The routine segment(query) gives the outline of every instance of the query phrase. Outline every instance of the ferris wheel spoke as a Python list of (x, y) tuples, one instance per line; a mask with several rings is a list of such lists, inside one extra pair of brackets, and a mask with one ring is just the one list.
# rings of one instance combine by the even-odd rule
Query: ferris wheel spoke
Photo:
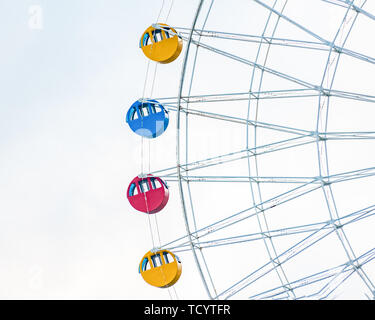
[[(184, 171), (192, 171), (209, 167), (218, 165), (222, 165), (228, 163), (252, 157), (263, 155), (270, 153), (297, 147), (317, 142), (316, 141), (315, 137), (308, 135), (305, 136), (299, 136), (292, 138), (276, 142), (229, 153), (192, 162), (186, 164), (180, 164), (180, 168)], [(154, 175), (161, 175), (166, 178), (175, 176), (177, 168), (178, 167), (174, 166), (169, 168), (158, 170), (151, 173)]]
[(326, 40), (300, 24), (286, 16), (282, 13), (264, 3), (263, 1), (257, 0), (252, 0), (262, 6), (271, 12), (275, 14), (284, 20), (288, 21), (290, 23), (306, 33), (318, 40), (322, 43), (325, 44), (330, 45), (330, 42)]
[[(179, 110), (184, 113), (189, 115), (193, 115), (197, 116), (210, 118), (212, 119), (230, 122), (240, 124), (248, 125), (260, 128), (275, 130), (279, 131), (293, 134), (297, 134), (306, 136), (307, 135), (311, 135), (315, 134), (315, 131), (311, 131), (303, 129), (293, 127), (258, 121), (250, 120), (243, 118), (205, 111), (195, 109), (187, 108), (180, 107)], [(169, 105), (169, 111), (177, 111), (177, 107)], [(317, 134), (327, 134), (323, 131)], [(370, 130), (368, 133), (373, 134)], [(375, 102), (374, 100), (370, 102)]]
[(329, 140), (370, 140), (375, 139), (375, 132), (369, 131), (357, 132), (353, 131), (355, 132), (327, 132), (319, 133), (319, 138), (322, 140), (326, 139)]
[[(255, 216), (265, 211), (304, 195), (318, 189), (322, 186), (309, 183), (297, 187), (285, 192), (280, 194), (254, 206), (250, 207), (209, 225), (198, 230), (193, 233), (196, 238), (201, 238), (205, 236), (209, 235), (222, 229), (227, 228), (247, 219)], [(261, 210), (258, 209), (262, 206)]]
[[(228, 245), (232, 245), (241, 243), (262, 240), (266, 237), (267, 238), (274, 238), (305, 233), (311, 233), (317, 231), (323, 227), (328, 228), (334, 228), (331, 224), (326, 222), (322, 223), (311, 224), (311, 225), (298, 226), (275, 230), (271, 230), (264, 232), (255, 233), (253, 234), (241, 235), (233, 237), (221, 238), (210, 240), (205, 241), (193, 242), (197, 249), (204, 249), (208, 248)], [(189, 243), (185, 241), (180, 243), (174, 244), (175, 246), (166, 248), (167, 249), (175, 250), (177, 252), (189, 251)]]
[(335, 5), (340, 7), (347, 8), (347, 7), (346, 3), (341, 2), (343, 1), (337, 0), (321, 0), (321, 1), (331, 4)]
[(362, 14), (373, 20), (375, 20), (375, 15), (372, 14), (368, 12), (362, 8), (352, 3), (352, 1), (346, 0), (321, 0), (321, 1), (333, 4), (339, 6), (349, 9), (353, 10)]
[[(201, 239), (218, 231), (260, 214), (265, 212), (270, 209), (304, 195), (322, 187), (321, 185), (317, 185), (310, 182), (280, 194), (263, 202), (234, 214), (226, 218), (211, 224), (196, 231), (191, 234), (195, 239)], [(373, 170), (365, 169), (359, 170), (341, 174), (331, 176), (329, 179), (321, 179), (323, 185), (337, 183), (366, 177), (375, 175), (375, 168), (370, 168)], [(370, 207), (363, 210), (356, 212), (345, 217), (329, 220), (333, 223), (340, 220), (340, 224), (336, 224), (336, 230), (342, 230), (342, 225), (350, 223), (346, 220), (353, 217), (353, 221), (357, 221), (359, 219), (358, 215), (362, 218), (373, 213), (374, 208)], [(166, 244), (167, 247), (178, 241), (184, 241), (187, 237), (188, 236), (181, 237), (172, 242)], [(367, 172), (366, 176), (365, 171), (373, 171), (371, 172)]]
[[(342, 46), (339, 46), (334, 43), (327, 40), (313, 32), (312, 31), (293, 20), (284, 15), (273, 8), (270, 7), (263, 2), (258, 0), (252, 0), (254, 1), (277, 15), (310, 35), (315, 38), (328, 47), (340, 53), (344, 53), (355, 58), (366, 61), (371, 63), (375, 63), (375, 59), (373, 58), (351, 50), (346, 49)], [(349, 5), (347, 1), (346, 3), (348, 4), (347, 8), (353, 9), (357, 13), (359, 12), (366, 13), (363, 9), (358, 6), (354, 5), (352, 0)], [(375, 17), (367, 13), (368, 16), (373, 18)]]
[(356, 59), (360, 60), (373, 64), (375, 64), (375, 58), (373, 57), (368, 56), (358, 52), (338, 46), (334, 46), (333, 49), (337, 52), (350, 56)]
[[(263, 100), (272, 99), (295, 98), (317, 97), (322, 94), (327, 96), (372, 103), (375, 103), (375, 96), (352, 92), (351, 92), (321, 88), (321, 91), (310, 89), (298, 89), (276, 90), (254, 92), (231, 93), (209, 94), (208, 95), (182, 96), (181, 99), (186, 103), (192, 104), (197, 103), (226, 102), (235, 101)], [(177, 97), (166, 97), (162, 98), (158, 98), (155, 100), (163, 102), (163, 105), (172, 111), (176, 111)]]
[(326, 92), (326, 96), (330, 96), (337, 97), (341, 98), (354, 100), (366, 102), (375, 103), (375, 96), (368, 95), (351, 92), (342, 91), (336, 90), (327, 90)]
[[(231, 59), (245, 64), (274, 75), (280, 78), (282, 78), (291, 82), (296, 83), (306, 88), (314, 89), (320, 91), (320, 87), (308, 82), (289, 75), (270, 68), (264, 66), (244, 58), (238, 56), (228, 52), (206, 44), (201, 41), (197, 41), (192, 39), (190, 42), (198, 46), (224, 56)], [(190, 39), (182, 35), (181, 38), (186, 41)]]
[[(322, 87), (297, 78), (293, 76), (286, 74), (260, 64), (251, 61), (222, 50), (206, 44), (201, 41), (197, 41), (192, 38), (190, 42), (201, 47), (209, 50), (245, 64), (252, 66), (263, 71), (298, 84), (306, 88), (314, 90), (323, 94), (324, 95), (331, 95), (334, 91), (326, 89)], [(318, 36), (314, 34), (315, 37), (321, 40), (321, 42), (327, 46), (331, 50), (335, 50), (338, 54), (344, 53), (351, 56), (371, 63), (375, 63), (375, 58), (371, 57), (346, 49), (328, 41), (323, 39)], [(342, 95), (342, 97), (353, 98), (355, 97), (355, 94), (351, 95), (348, 92), (348, 95)], [(189, 37), (181, 36), (182, 40), (188, 41)], [(337, 94), (340, 94), (340, 91), (336, 91)], [(160, 29), (164, 29), (161, 26)], [(361, 97), (358, 94), (357, 97)], [(183, 98), (183, 95), (180, 97)], [(257, 0), (253, 0), (257, 2)], [(275, 9), (269, 8), (273, 10)]]
[[(273, 143), (242, 150), (200, 160), (185, 164), (180, 164), (180, 168), (184, 171), (192, 171), (202, 169), (213, 166), (223, 165), (231, 162), (263, 155), (270, 153), (314, 143), (316, 142), (315, 137), (308, 135), (279, 141), (274, 143)], [(319, 134), (319, 139), (326, 140), (366, 140), (375, 138), (375, 132), (326, 132), (328, 133)], [(150, 174), (161, 176), (159, 177), (169, 179), (173, 182), (176, 177), (176, 165), (168, 168), (154, 171)], [(352, 172), (351, 175), (357, 176), (360, 175), (371, 176), (372, 174), (370, 168)], [(349, 172), (344, 175), (340, 174), (342, 178), (348, 178)], [(337, 174), (331, 177), (338, 178)], [(294, 182), (299, 182), (299, 180)]]
[(302, 136), (313, 135), (315, 132), (302, 129), (270, 123), (250, 120), (243, 118), (237, 117), (216, 113), (187, 108), (180, 107), (180, 111), (190, 115), (205, 117), (213, 119), (231, 122), (238, 124), (250, 125), (255, 127), (267, 129), (274, 130), (287, 133), (302, 135)]
[(321, 180), (324, 186), (327, 186), (331, 184), (341, 182), (358, 179), (374, 176), (375, 174), (375, 167), (370, 167), (368, 168), (360, 169), (346, 172), (337, 174), (335, 174), (323, 177), (322, 178)]
[[(300, 24), (274, 9), (267, 5), (263, 2), (259, 0), (252, 0), (254, 1), (272, 12), (305, 32), (318, 40), (323, 44), (339, 53), (343, 53), (345, 54), (364, 61), (372, 63), (375, 63), (375, 58), (367, 56), (357, 52), (347, 49), (342, 46), (339, 46), (334, 43), (327, 40), (308, 29)], [(364, 10), (361, 7), (357, 6), (353, 3), (354, 1), (348, 2), (350, 1), (338, 1), (343, 4), (346, 4), (346, 8), (352, 9), (357, 13), (362, 13), (371, 18), (371, 19), (375, 19), (375, 17)]]
[[(326, 51), (329, 50), (326, 43), (310, 41), (292, 39), (271, 37), (272, 36), (261, 36), (257, 35), (243, 34), (209, 30), (199, 30), (195, 29), (194, 32), (196, 36), (211, 38), (216, 38), (230, 40), (242, 41), (273, 45), (286, 46), (301, 48), (320, 50)], [(176, 30), (178, 30), (180, 34), (186, 34), (190, 31), (187, 28), (175, 27)]]
[[(211, 240), (202, 241), (194, 235), (194, 245), (199, 249), (227, 245), (231, 245), (244, 242), (249, 242), (257, 240), (262, 240), (264, 237), (269, 238), (275, 238), (298, 234), (315, 232), (324, 228), (328, 229), (331, 228), (341, 228), (364, 219), (375, 216), (375, 205), (353, 212), (339, 219), (332, 220), (308, 224), (272, 230), (265, 232), (261, 232), (230, 237), (213, 239)], [(185, 237), (181, 237), (163, 246), (163, 248), (176, 250), (176, 252), (187, 251), (188, 250), (189, 243)]]
[[(325, 222), (307, 225), (297, 226), (274, 230), (270, 230), (265, 232), (260, 232), (249, 234), (241, 235), (230, 237), (213, 239), (211, 240), (201, 241), (195, 243), (196, 247), (200, 249), (208, 248), (220, 246), (231, 245), (246, 242), (250, 242), (254, 241), (263, 240), (264, 237), (271, 238), (283, 237), (291, 235), (314, 232), (320, 229), (324, 226), (328, 228), (332, 228), (332, 224)], [(167, 247), (167, 249), (175, 250), (176, 252), (180, 252), (189, 250), (189, 244), (184, 238), (183, 241), (175, 243), (172, 247)]]
[[(202, 228), (197, 230), (190, 234), (196, 239), (201, 239), (206, 236), (210, 235), (222, 229), (226, 228), (251, 217), (253, 217), (260, 213), (255, 209), (263, 204), (264, 206), (263, 211), (274, 207), (279, 204), (284, 203), (304, 194), (308, 193), (315, 190), (319, 189), (321, 187), (311, 184), (306, 184), (293, 189), (267, 200), (262, 203), (243, 210), (236, 213), (221, 220), (215, 222)], [(177, 242), (188, 238), (188, 236), (186, 235), (164, 245), (167, 247)]]
[[(195, 182), (238, 182), (242, 183), (244, 182), (248, 183), (250, 181), (257, 183), (277, 183), (300, 184), (309, 184), (328, 185), (334, 183), (370, 177), (375, 175), (375, 167), (366, 168), (352, 171), (327, 176), (299, 177), (287, 177), (279, 176), (281, 177), (271, 176), (268, 177), (264, 176), (195, 176), (190, 175), (182, 177), (184, 181)], [(178, 181), (178, 176), (159, 176), (169, 181)]]
[[(199, 37), (215, 38), (227, 40), (233, 40), (249, 42), (256, 43), (265, 43), (270, 45), (279, 46), (291, 47), (305, 49), (326, 51), (330, 51), (332, 46), (335, 51), (339, 52), (357, 59), (374, 64), (375, 64), (375, 58), (365, 55), (361, 53), (338, 46), (333, 44), (326, 40), (323, 42), (319, 42), (307, 41), (291, 39), (279, 38), (263, 36), (257, 36), (245, 34), (241, 34), (224, 32), (217, 31), (199, 30), (193, 30)], [(180, 34), (187, 34), (186, 28), (176, 28), (176, 30), (182, 30)]]
[[(184, 181), (195, 182), (227, 182), (234, 183), (232, 182), (244, 183), (248, 183), (250, 179), (252, 182), (259, 183), (278, 183), (301, 184), (312, 183), (321, 184), (320, 180), (315, 177), (272, 177), (250, 176), (193, 176), (189, 175), (188, 177), (182, 177)], [(175, 176), (160, 176), (165, 178), (166, 181), (177, 181), (179, 177)]]
[[(312, 97), (319, 96), (319, 92), (315, 90), (309, 89), (302, 89), (297, 89), (275, 90), (253, 92), (229, 93), (225, 93), (202, 95), (198, 95), (182, 96), (181, 99), (186, 103), (192, 104), (197, 103), (222, 102), (239, 101), (258, 100), (285, 98)], [(162, 104), (167, 107), (172, 106), (174, 111), (177, 104), (177, 97), (165, 97), (163, 98), (156, 98), (157, 101), (166, 102)], [(375, 97), (373, 97), (373, 98), (375, 103)]]

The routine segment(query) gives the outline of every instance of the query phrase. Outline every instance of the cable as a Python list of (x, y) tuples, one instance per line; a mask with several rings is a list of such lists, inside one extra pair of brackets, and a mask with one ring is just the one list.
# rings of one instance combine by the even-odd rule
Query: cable
[(164, 7), (165, 0), (163, 0), (162, 3), (162, 5), (157, 18), (156, 23), (158, 23), (160, 16)]
[[(158, 248), (161, 249), (161, 239), (159, 227), (156, 215), (153, 216), (154, 221), (151, 221), (150, 212), (149, 212), (147, 196), (147, 190), (143, 190), (144, 194), (144, 198), (146, 205), (146, 210), (148, 218), (148, 225), (150, 232), (153, 248), (153, 249), (157, 249), (155, 245), (158, 241)], [(149, 139), (148, 144), (148, 163), (146, 163), (147, 159), (145, 156), (144, 151), (145, 146), (144, 142), (144, 138), (142, 135), (141, 142), (141, 174), (144, 178), (144, 168), (148, 169), (148, 172), (151, 172), (151, 139)], [(148, 60), (146, 72), (143, 89), (142, 96), (142, 105), (145, 100), (146, 90), (149, 79), (150, 60)], [(153, 96), (158, 65), (155, 61), (154, 75), (153, 74), (149, 97)], [(159, 13), (156, 22), (157, 24), (163, 11), (165, 3), (165, 0), (163, 0)], [(172, 0), (171, 5), (168, 12), (166, 20), (168, 20), (174, 1)], [(168, 291), (170, 299), (173, 300), (173, 296), (170, 288), (168, 286)], [(148, 189), (149, 190), (153, 189), (146, 176), (146, 178)], [(173, 287), (174, 294), (177, 300), (178, 296), (175, 288)], [(163, 275), (166, 280), (166, 276), (164, 273), (162, 268)]]
[(174, 0), (172, 0), (171, 3), (167, 16), (165, 20), (165, 23), (167, 23), (169, 16), (173, 6), (174, 2)]

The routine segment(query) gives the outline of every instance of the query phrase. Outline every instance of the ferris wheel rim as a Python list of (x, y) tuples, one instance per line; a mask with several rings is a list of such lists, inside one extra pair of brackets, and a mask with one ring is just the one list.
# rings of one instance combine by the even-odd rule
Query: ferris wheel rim
[(189, 239), (190, 247), (191, 251), (193, 254), (196, 265), (207, 294), (210, 299), (213, 299), (209, 290), (199, 262), (195, 248), (192, 241), (189, 223), (187, 215), (182, 183), (181, 167), (180, 156), (180, 135), (181, 105), (181, 101), (182, 93), (185, 77), (186, 68), (194, 29), (201, 11), (204, 0), (200, 0), (195, 13), (192, 24), (189, 37), (187, 42), (186, 49), (181, 72), (179, 89), (177, 99), (177, 106), (176, 129), (176, 164), (178, 183), (179, 192), (182, 211), (185, 224), (185, 228)]

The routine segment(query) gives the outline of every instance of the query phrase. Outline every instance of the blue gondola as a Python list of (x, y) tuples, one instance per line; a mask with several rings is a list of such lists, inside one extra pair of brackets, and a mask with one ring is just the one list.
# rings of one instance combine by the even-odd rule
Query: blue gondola
[(132, 105), (129, 109), (126, 116), (126, 121), (129, 125), (132, 131), (141, 136), (148, 138), (155, 138), (159, 136), (167, 129), (169, 122), (169, 117), (168, 112), (158, 101), (154, 100), (146, 100), (142, 101), (138, 100), (132, 104)]

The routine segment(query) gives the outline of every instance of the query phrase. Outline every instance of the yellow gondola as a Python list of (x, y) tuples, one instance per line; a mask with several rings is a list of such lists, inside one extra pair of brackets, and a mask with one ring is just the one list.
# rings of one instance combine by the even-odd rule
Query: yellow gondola
[[(181, 39), (177, 36), (176, 30), (167, 25), (162, 23), (157, 23), (164, 28), (162, 30), (151, 26), (142, 34), (140, 42), (140, 46), (144, 54), (150, 59), (157, 62), (165, 64), (174, 61), (180, 54), (182, 50), (183, 43)], [(168, 32), (168, 30), (172, 31), (173, 33)]]
[(145, 254), (141, 261), (139, 265), (139, 271), (146, 282), (151, 285), (156, 287), (165, 288), (169, 287), (175, 284), (179, 279), (181, 275), (182, 271), (182, 265), (179, 259), (176, 255), (171, 252), (167, 250), (159, 250), (161, 251), (152, 252), (150, 251)]

